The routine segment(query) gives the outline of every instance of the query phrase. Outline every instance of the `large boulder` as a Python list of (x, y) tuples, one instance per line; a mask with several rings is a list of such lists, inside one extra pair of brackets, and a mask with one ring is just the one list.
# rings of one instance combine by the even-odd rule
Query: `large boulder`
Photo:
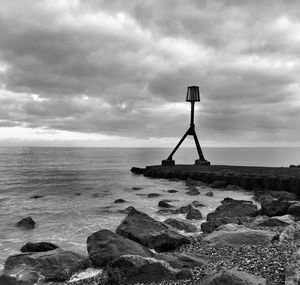
[(93, 266), (98, 267), (105, 267), (108, 263), (121, 256), (130, 254), (135, 255), (139, 255), (145, 257), (152, 257), (154, 254), (147, 248), (138, 243), (131, 240), (123, 237), (107, 229), (104, 229), (94, 233), (87, 238), (87, 249), (91, 261)]
[(116, 229), (116, 233), (139, 243), (147, 247), (155, 249), (159, 251), (167, 251), (172, 250), (181, 245), (189, 243), (189, 239), (176, 231), (171, 229), (171, 227), (161, 222), (157, 221), (145, 214), (134, 209), (130, 211), (128, 215), (121, 223)]
[(169, 225), (176, 229), (186, 231), (184, 232), (192, 233), (196, 231), (197, 231), (197, 227), (194, 225), (186, 221), (179, 219), (172, 218), (168, 218), (168, 219), (164, 221), (164, 223)]
[(265, 285), (267, 280), (263, 278), (256, 275), (250, 274), (242, 271), (232, 270), (226, 270), (224, 269), (216, 273), (212, 273), (198, 283), (196, 284), (199, 285)]
[(280, 242), (284, 241), (285, 240), (290, 241), (299, 240), (300, 238), (300, 222), (295, 222), (297, 223), (294, 223), (285, 227), (284, 229), (280, 234), (279, 238)]
[(263, 202), (261, 206), (261, 215), (265, 215), (270, 217), (275, 216), (280, 216), (288, 214), (288, 209), (292, 204), (292, 203), (288, 201), (272, 200), (274, 201)]
[(164, 280), (171, 280), (188, 279), (192, 276), (190, 271), (186, 270), (178, 269), (174, 268), (167, 262), (162, 260), (158, 260), (154, 258), (147, 258), (135, 255), (124, 255), (111, 262), (107, 268), (108, 280), (109, 284), (117, 284), (122, 285), (139, 283), (143, 283), (145, 284), (155, 282), (160, 282)]
[(291, 258), (287, 263), (285, 270), (285, 276), (286, 274), (285, 281), (285, 285), (296, 285), (300, 284), (300, 248), (298, 248)]
[[(46, 281), (64, 281), (68, 280), (73, 274), (80, 270), (86, 269), (90, 264), (89, 260), (88, 258), (76, 253), (58, 248), (54, 250), (50, 251), (34, 253), (25, 253), (9, 256), (5, 262), (3, 274), (8, 276), (12, 276), (19, 280), (23, 282), (31, 280), (34, 280), (33, 272)], [(24, 276), (28, 276), (26, 280), (24, 280)]]
[(237, 224), (241, 224), (242, 222), (241, 218), (237, 217), (224, 217), (222, 218), (215, 218), (201, 224), (201, 228), (202, 232), (206, 233), (210, 233), (212, 232), (222, 225), (230, 223)]
[(16, 225), (17, 227), (22, 229), (25, 230), (31, 230), (35, 228), (35, 226), (36, 222), (30, 217), (25, 217), (27, 218), (24, 218), (17, 222)]
[(246, 245), (259, 244), (263, 244), (270, 243), (276, 234), (276, 233), (269, 231), (259, 230), (255, 230), (242, 227), (241, 229), (236, 228), (233, 230), (221, 230), (215, 231), (207, 235), (203, 240), (213, 245), (225, 245), (234, 247), (235, 246)]
[(28, 242), (19, 250), (22, 252), (43, 252), (53, 250), (58, 248), (58, 246), (52, 243), (48, 242), (44, 242), (34, 243)]
[(257, 210), (257, 206), (247, 202), (243, 202), (237, 201), (239, 202), (233, 201), (235, 202), (229, 202), (217, 207), (215, 211), (207, 215), (207, 221), (210, 221), (215, 218), (232, 217), (237, 217), (252, 216), (256, 215)]

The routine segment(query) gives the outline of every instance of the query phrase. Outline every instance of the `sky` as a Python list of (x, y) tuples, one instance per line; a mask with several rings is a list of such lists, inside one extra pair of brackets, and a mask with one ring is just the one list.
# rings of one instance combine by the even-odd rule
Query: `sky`
[[(229, 0), (209, 1), (153, 0), (142, 1), (134, 0), (88, 0), (1, 0), (0, 11), (0, 145), (49, 146), (140, 147), (173, 147), (189, 127), (190, 105), (185, 100), (187, 86), (199, 85), (201, 101), (196, 104), (195, 124), (201, 145), (205, 147), (264, 146), (300, 146), (300, 85), (300, 2), (287, 0), (237, 1)], [(193, 146), (192, 141), (188, 140), (185, 146)]]

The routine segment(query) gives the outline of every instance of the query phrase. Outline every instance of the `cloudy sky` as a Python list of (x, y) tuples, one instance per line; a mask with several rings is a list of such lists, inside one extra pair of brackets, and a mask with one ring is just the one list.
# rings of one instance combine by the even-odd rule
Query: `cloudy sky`
[(133, 0), (88, 0), (1, 0), (0, 11), (0, 145), (48, 145), (101, 146), (173, 146), (188, 128), (190, 105), (184, 101), (187, 85), (200, 85), (201, 100), (196, 109), (196, 128), (202, 146), (300, 146), (300, 85), (300, 1), (249, 1), (149, 0), (145, 1)]

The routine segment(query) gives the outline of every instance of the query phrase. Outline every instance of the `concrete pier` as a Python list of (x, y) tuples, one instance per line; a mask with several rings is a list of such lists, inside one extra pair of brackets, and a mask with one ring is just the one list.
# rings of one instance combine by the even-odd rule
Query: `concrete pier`
[(147, 166), (143, 168), (132, 167), (131, 171), (136, 174), (141, 174), (148, 177), (185, 180), (189, 178), (207, 183), (212, 183), (218, 180), (225, 181), (229, 186), (229, 184), (238, 186), (246, 190), (259, 190), (263, 189), (270, 190), (286, 191), (294, 193), (300, 197), (300, 167), (267, 167), (245, 166), (238, 166), (216, 165), (209, 166), (193, 165), (174, 165), (164, 166), (158, 165), (156, 166)]

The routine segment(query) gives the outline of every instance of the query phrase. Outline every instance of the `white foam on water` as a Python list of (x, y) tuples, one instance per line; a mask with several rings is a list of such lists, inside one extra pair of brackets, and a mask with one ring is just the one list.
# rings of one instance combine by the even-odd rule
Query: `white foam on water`
[(88, 268), (87, 270), (77, 273), (72, 276), (68, 282), (69, 283), (75, 282), (80, 280), (87, 279), (97, 276), (97, 275), (102, 274), (103, 270), (101, 269)]

